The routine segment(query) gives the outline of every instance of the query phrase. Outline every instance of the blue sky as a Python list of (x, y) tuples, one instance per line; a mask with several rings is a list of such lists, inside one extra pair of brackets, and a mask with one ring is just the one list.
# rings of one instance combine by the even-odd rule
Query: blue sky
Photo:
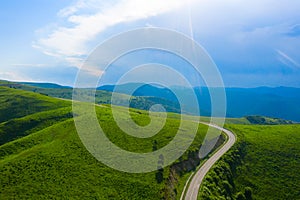
[(205, 48), (217, 65), (223, 77), (224, 82), (226, 87), (288, 86), (300, 87), (300, 1), (290, 0), (255, 0), (251, 1), (233, 0), (224, 1), (214, 0), (192, 0), (188, 1), (176, 0), (154, 0), (150, 1), (142, 0), (115, 0), (111, 1), (97, 0), (62, 0), (58, 1), (48, 0), (29, 0), (23, 1), (12, 0), (1, 2), (0, 11), (1, 28), (0, 43), (0, 79), (23, 81), (54, 82), (65, 85), (73, 85), (78, 70), (84, 60), (97, 45), (113, 35), (132, 29), (151, 26), (172, 29), (188, 35), (192, 37)]

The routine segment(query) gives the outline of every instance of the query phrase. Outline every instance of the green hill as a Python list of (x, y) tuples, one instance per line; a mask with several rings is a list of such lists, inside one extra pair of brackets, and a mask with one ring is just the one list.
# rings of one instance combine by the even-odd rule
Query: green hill
[(30, 134), (59, 122), (70, 118), (74, 115), (72, 115), (70, 107), (65, 107), (67, 108), (61, 108), (47, 111), (39, 112), (34, 114), (28, 115), (24, 117), (12, 119), (9, 120), (0, 124), (0, 145), (4, 144), (8, 142), (16, 139)]
[[(71, 102), (53, 98), (40, 94), (7, 87), (0, 87), (1, 113), (0, 136), (1, 140), (0, 147), (0, 199), (47, 199), (52, 198), (69, 199), (170, 199), (179, 194), (190, 172), (199, 164), (198, 151), (207, 129), (206, 125), (200, 125), (194, 141), (188, 150), (172, 165), (160, 170), (144, 174), (131, 174), (117, 171), (108, 167), (95, 159), (86, 149), (81, 142), (77, 134), (72, 116)], [(111, 114), (111, 108), (96, 106), (97, 116), (101, 125), (106, 131), (108, 138), (117, 145), (125, 150), (137, 152), (149, 152), (166, 145), (174, 138), (180, 122), (177, 115), (170, 113), (165, 126), (157, 135), (146, 139), (135, 138), (124, 133), (116, 125)], [(149, 120), (148, 111), (131, 109), (131, 116), (138, 124), (147, 124)], [(188, 124), (184, 129), (188, 136), (190, 129)], [(124, 110), (121, 106), (118, 111), (121, 116)], [(218, 146), (225, 140), (221, 137)], [(196, 124), (190, 120), (189, 124)]]
[(205, 181), (201, 188), (199, 199), (270, 199), (274, 200), (289, 199), (299, 199), (300, 195), (300, 130), (300, 125), (276, 125), (272, 126), (268, 125), (229, 125), (228, 128), (235, 132), (238, 137), (238, 142), (230, 152), (224, 155), (213, 168), (206, 177)]
[(49, 88), (53, 89), (58, 88), (72, 88), (68, 86), (63, 86), (53, 83), (46, 83), (30, 82), (20, 82), (20, 84), (27, 85), (35, 87), (44, 88)]
[(59, 101), (53, 98), (48, 97), (43, 95), (37, 94), (30, 92), (0, 86), (0, 123), (11, 119), (16, 118), (23, 117), (37, 112), (50, 110), (60, 108), (67, 106), (72, 104), (69, 102), (63, 101)]
[[(72, 99), (73, 88), (68, 87), (50, 83), (43, 83), (17, 82), (1, 81), (0, 79), (0, 86), (28, 91), (40, 94), (47, 96), (66, 99)], [(113, 102), (117, 105), (123, 106), (127, 103), (126, 99), (130, 98), (130, 107), (145, 110), (149, 110), (150, 107), (155, 104), (162, 104), (168, 112), (174, 112), (179, 113), (181, 112), (180, 107), (176, 102), (168, 100), (168, 99), (155, 96), (139, 96), (137, 95), (133, 96), (129, 96), (126, 94), (118, 93), (114, 93), (115, 97), (117, 97), (117, 101)], [(97, 90), (95, 96), (95, 103), (100, 104), (111, 104), (111, 100), (112, 92), (104, 90)], [(89, 89), (83, 89), (82, 92), (86, 92), (88, 95)]]
[[(208, 126), (200, 125), (194, 141), (187, 151), (172, 165), (150, 173), (142, 174), (131, 174), (117, 171), (108, 167), (95, 159), (86, 149), (79, 138), (74, 125), (71, 101), (54, 98), (35, 92), (36, 87), (9, 84), (1, 82), (0, 92), (0, 199), (47, 199), (51, 198), (67, 199), (178, 199), (185, 183), (192, 171), (199, 165), (198, 151), (202, 142)], [(257, 116), (250, 116), (242, 118), (226, 118), (227, 127), (237, 134), (238, 140), (233, 149), (220, 160), (206, 178), (200, 194), (203, 199), (220, 199), (224, 198), (235, 199), (243, 198), (250, 194), (256, 199), (296, 199), (299, 195), (300, 178), (298, 174), (300, 163), (299, 157), (300, 125), (275, 125), (292, 123), (286, 120)], [(110, 106), (96, 106), (97, 117), (108, 138), (115, 144), (128, 151), (137, 152), (149, 152), (167, 145), (174, 137), (177, 132), (180, 121), (180, 115), (173, 113), (168, 113), (166, 124), (160, 132), (154, 136), (146, 139), (136, 138), (125, 134), (114, 122)], [(151, 122), (147, 111), (130, 109), (131, 116), (137, 124), (145, 125)], [(189, 121), (184, 130), (187, 134), (191, 133), (189, 124), (195, 124), (196, 116), (185, 116)], [(53, 94), (70, 89), (66, 88), (41, 88)], [(97, 98), (105, 99), (110, 96), (103, 93), (97, 93)], [(121, 107), (115, 107), (121, 117), (126, 110)], [(201, 117), (201, 121), (209, 121), (208, 117)], [(220, 137), (218, 145), (222, 144), (224, 137)], [(250, 125), (253, 124), (273, 124), (271, 125)], [(120, 105), (122, 102), (122, 94), (120, 94)], [(150, 106), (146, 102), (143, 106)], [(154, 99), (152, 103), (159, 100)]]

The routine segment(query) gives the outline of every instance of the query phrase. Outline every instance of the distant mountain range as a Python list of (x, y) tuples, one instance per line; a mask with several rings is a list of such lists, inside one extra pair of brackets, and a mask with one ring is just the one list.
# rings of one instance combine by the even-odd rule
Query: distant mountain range
[[(269, 87), (260, 87), (256, 88), (225, 88), (227, 99), (227, 117), (232, 117), (237, 118), (247, 116), (265, 116), (275, 118), (280, 118), (288, 120), (292, 120), (296, 122), (300, 122), (300, 88), (282, 87), (271, 88)], [(194, 91), (198, 99), (201, 115), (206, 116), (210, 116), (211, 104), (209, 91), (207, 87), (197, 87), (190, 89), (183, 87), (171, 87), (170, 89), (148, 84), (134, 83), (128, 83), (117, 87), (114, 85), (105, 85), (97, 88), (96, 103), (110, 103), (111, 92), (116, 88), (118, 93), (125, 94), (125, 95), (119, 95), (120, 99), (118, 105), (124, 105), (124, 98), (128, 95), (133, 95), (130, 106), (135, 108), (144, 109), (148, 109), (154, 104), (161, 104), (166, 107), (166, 110), (172, 112), (180, 112), (181, 108), (186, 113), (191, 114), (195, 114), (195, 108), (191, 106), (190, 101), (191, 93)], [(0, 81), (0, 85), (4, 85), (12, 87), (36, 92), (55, 97), (71, 99), (72, 97), (72, 88), (70, 87), (49, 83), (30, 83), (26, 82), (19, 83), (15, 83), (4, 81)], [(181, 107), (175, 94), (176, 93), (183, 99), (182, 102)], [(220, 88), (211, 88), (211, 90), (217, 90)], [(137, 89), (131, 94), (133, 89)]]
[(55, 89), (60, 88), (72, 88), (68, 86), (63, 86), (58, 84), (52, 83), (45, 83), (29, 82), (20, 82), (18, 83), (22, 84), (35, 87), (46, 88), (54, 89), (55, 87)]
[[(240, 117), (252, 115), (258, 115), (285, 119), (300, 122), (300, 88), (282, 87), (271, 88), (269, 87), (258, 87), (256, 88), (225, 88), (227, 99), (227, 117)], [(172, 90), (184, 97), (185, 108), (189, 113), (193, 114), (193, 108), (189, 107), (189, 98), (192, 92), (194, 91), (198, 98), (200, 109), (202, 115), (210, 115), (211, 105), (209, 91), (207, 87), (196, 87), (191, 90), (183, 87), (159, 88), (159, 87), (147, 84), (138, 88), (133, 94), (136, 96), (153, 96), (166, 99), (170, 101), (177, 102), (177, 99)], [(128, 83), (130, 84), (118, 85), (118, 92), (126, 94), (130, 94), (131, 89), (137, 87), (141, 83)], [(114, 85), (107, 85), (97, 88), (100, 90), (113, 91), (115, 87)], [(212, 88), (212, 90), (217, 90), (220, 88)]]

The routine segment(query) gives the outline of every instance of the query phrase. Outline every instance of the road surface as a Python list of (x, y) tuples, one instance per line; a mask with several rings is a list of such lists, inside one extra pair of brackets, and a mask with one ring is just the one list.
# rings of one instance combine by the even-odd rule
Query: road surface
[[(211, 127), (218, 129), (222, 131), (227, 135), (228, 139), (224, 145), (206, 161), (197, 171), (190, 182), (190, 184), (187, 189), (187, 191), (185, 195), (185, 200), (197, 200), (198, 193), (200, 188), (200, 186), (205, 176), (213, 165), (217, 162), (220, 157), (224, 154), (232, 147), (236, 140), (235, 136), (232, 132), (228, 130), (213, 124), (203, 123)], [(184, 195), (184, 193), (180, 199), (182, 200)], [(184, 188), (183, 193), (186, 191), (185, 190), (186, 188)]]

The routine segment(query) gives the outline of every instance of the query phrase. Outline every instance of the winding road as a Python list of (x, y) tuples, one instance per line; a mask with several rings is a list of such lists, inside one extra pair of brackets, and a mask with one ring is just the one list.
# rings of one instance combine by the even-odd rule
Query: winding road
[[(215, 153), (197, 170), (195, 174), (192, 178), (188, 187), (187, 190), (186, 194), (184, 195), (186, 188), (188, 184), (186, 184), (181, 197), (181, 200), (185, 197), (184, 199), (187, 200), (197, 200), (198, 193), (200, 188), (200, 186), (205, 176), (213, 165), (217, 162), (219, 158), (227, 152), (234, 144), (236, 140), (235, 136), (232, 132), (228, 130), (213, 124), (203, 123), (201, 121), (201, 123), (220, 130), (224, 132), (227, 136), (228, 137), (226, 143)], [(188, 181), (189, 182), (190, 178)]]

